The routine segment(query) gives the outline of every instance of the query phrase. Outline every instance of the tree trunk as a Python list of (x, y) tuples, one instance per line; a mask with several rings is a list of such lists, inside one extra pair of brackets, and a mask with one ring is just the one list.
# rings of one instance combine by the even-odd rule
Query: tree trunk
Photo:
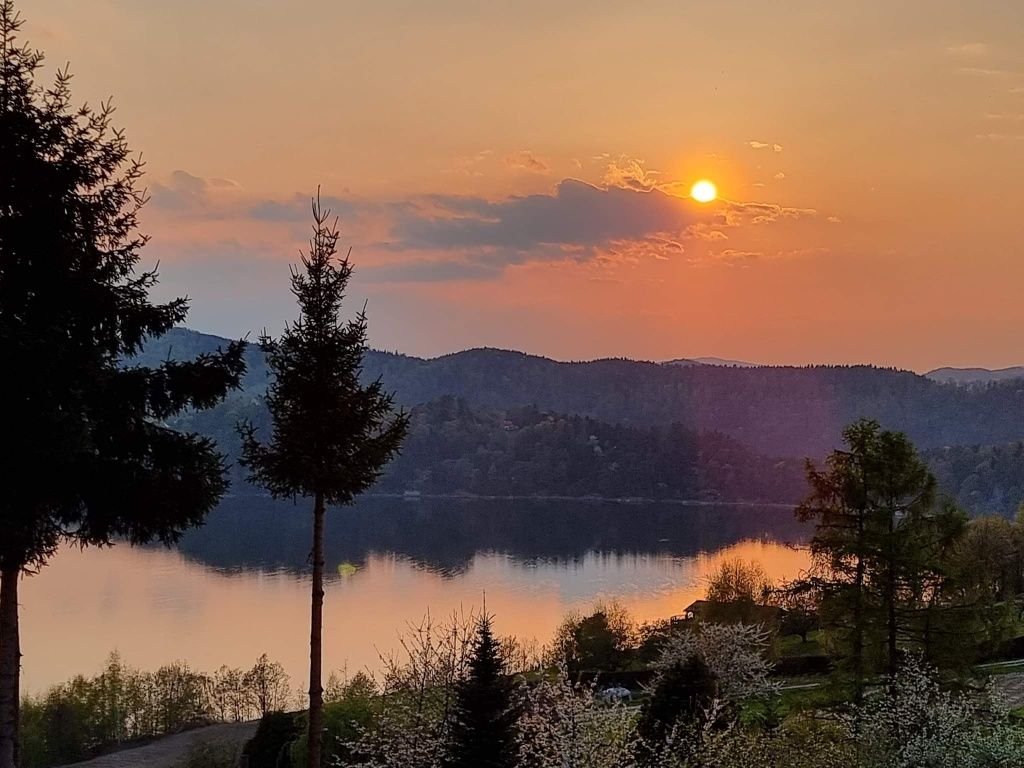
[(323, 586), (324, 557), (323, 550), (323, 534), (325, 510), (323, 494), (318, 492), (315, 496), (314, 514), (313, 559), (313, 570), (311, 610), (310, 660), (309, 710), (308, 715), (308, 745), (307, 768), (322, 768), (322, 736), (323, 732), (322, 719), (323, 695), (322, 682), (322, 618), (324, 593)]
[[(887, 574), (886, 595), (887, 607), (887, 671), (890, 681), (890, 687), (894, 686), (894, 682), (898, 667), (898, 633), (895, 561), (895, 554), (890, 547)], [(890, 523), (890, 540), (893, 535)]]
[(0, 768), (17, 768), (19, 761), (19, 711), (21, 654), (20, 650), (18, 604), (18, 584), (20, 569), (3, 569), (0, 575)]
[(864, 636), (865, 632), (863, 602), (864, 596), (865, 566), (863, 550), (864, 530), (863, 513), (859, 513), (858, 524), (858, 547), (855, 577), (855, 601), (853, 613), (853, 633), (851, 657), (854, 681), (854, 702), (858, 707), (863, 703), (864, 693)]

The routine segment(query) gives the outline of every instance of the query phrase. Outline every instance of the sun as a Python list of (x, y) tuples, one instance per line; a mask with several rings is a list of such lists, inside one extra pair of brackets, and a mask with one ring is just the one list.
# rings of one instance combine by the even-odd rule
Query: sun
[(693, 184), (690, 191), (690, 196), (695, 200), (701, 203), (708, 203), (715, 200), (717, 196), (717, 189), (714, 183), (706, 179), (702, 179)]

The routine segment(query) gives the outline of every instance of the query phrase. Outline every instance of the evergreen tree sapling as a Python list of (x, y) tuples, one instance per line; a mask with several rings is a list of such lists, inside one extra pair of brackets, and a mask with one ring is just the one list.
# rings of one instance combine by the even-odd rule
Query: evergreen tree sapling
[(378, 379), (365, 385), (359, 381), (367, 345), (367, 322), (364, 310), (347, 322), (340, 319), (341, 305), (353, 270), (348, 257), (337, 259), (338, 230), (317, 196), (312, 205), (314, 224), (308, 254), (303, 256), (301, 269), (292, 270), (291, 287), (299, 306), (299, 319), (287, 326), (278, 340), (265, 335), (259, 340), (273, 378), (265, 398), (273, 426), (269, 443), (261, 443), (252, 424), (239, 425), (243, 446), (242, 464), (248, 469), (250, 479), (268, 489), (277, 498), (305, 497), (313, 499), (313, 518), (308, 757), (309, 768), (320, 768), (322, 748), (322, 669), (321, 658), (324, 554), (322, 546), (326, 504), (348, 504), (375, 482), (382, 468), (395, 455), (407, 430), (408, 420), (405, 412), (393, 413), (393, 400)]
[(485, 614), (479, 619), (465, 677), (459, 684), (445, 768), (512, 768), (516, 763), (516, 749), (515, 726), (517, 717), (513, 701), (513, 683), (507, 674), (498, 643), (493, 634), (491, 617)]

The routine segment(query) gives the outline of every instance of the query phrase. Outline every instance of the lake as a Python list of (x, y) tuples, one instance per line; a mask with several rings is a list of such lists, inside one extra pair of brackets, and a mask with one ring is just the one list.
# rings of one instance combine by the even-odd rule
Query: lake
[[(707, 577), (725, 557), (759, 560), (772, 578), (791, 578), (807, 565), (806, 531), (785, 508), (616, 503), (367, 499), (355, 507), (330, 511), (326, 533), (325, 668), (350, 671), (379, 668), (379, 654), (395, 650), (399, 631), (408, 623), (479, 608), (485, 600), (500, 633), (545, 643), (568, 610), (587, 610), (598, 600), (617, 599), (639, 620), (674, 616), (703, 594)], [(310, 512), (305, 503), (276, 502), (263, 497), (232, 497), (221, 504), (204, 528), (188, 533), (176, 548), (63, 549), (40, 573), (22, 584), (23, 687), (35, 692), (80, 673), (96, 673), (110, 652), (117, 649), (128, 664), (147, 670), (180, 658), (199, 670), (212, 671), (223, 664), (248, 667), (263, 652), (284, 664), (296, 685), (304, 684), (308, 653)]]

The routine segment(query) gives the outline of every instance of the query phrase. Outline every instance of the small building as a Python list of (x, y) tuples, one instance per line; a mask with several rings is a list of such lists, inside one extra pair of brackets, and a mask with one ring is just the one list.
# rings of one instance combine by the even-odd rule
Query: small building
[(727, 623), (731, 622), (758, 623), (768, 625), (777, 625), (787, 612), (782, 607), (742, 602), (722, 602), (699, 599), (687, 606), (681, 615), (672, 617), (673, 623), (707, 620)]

